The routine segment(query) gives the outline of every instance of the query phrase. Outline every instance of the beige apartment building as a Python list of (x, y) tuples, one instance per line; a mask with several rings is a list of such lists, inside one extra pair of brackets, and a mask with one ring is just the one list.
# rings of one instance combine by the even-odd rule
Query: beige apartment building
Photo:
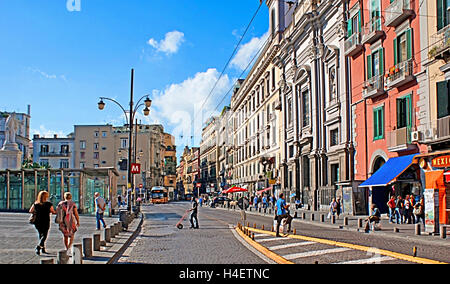
[[(128, 182), (128, 169), (129, 131), (127, 126), (117, 127), (110, 125), (76, 125), (74, 135), (75, 168), (96, 168), (113, 167), (118, 170), (119, 176), (117, 180), (119, 192), (125, 193)], [(133, 175), (135, 187), (140, 188), (150, 189), (154, 186), (161, 186), (165, 185), (164, 179), (165, 179), (164, 167), (166, 159), (166, 155), (172, 157), (176, 155), (175, 140), (170, 134), (164, 133), (164, 129), (162, 125), (150, 125), (136, 124), (133, 139), (132, 161), (141, 164), (141, 174), (137, 174)], [(170, 184), (170, 176), (166, 179)], [(173, 175), (168, 175), (173, 177), (173, 183), (175, 183)]]
[(200, 194), (207, 193), (213, 193), (219, 191), (217, 183), (217, 157), (218, 129), (219, 121), (217, 117), (212, 117), (207, 121), (205, 126), (202, 131), (202, 139), (200, 145), (200, 173), (201, 171), (200, 180), (201, 186), (199, 192)]

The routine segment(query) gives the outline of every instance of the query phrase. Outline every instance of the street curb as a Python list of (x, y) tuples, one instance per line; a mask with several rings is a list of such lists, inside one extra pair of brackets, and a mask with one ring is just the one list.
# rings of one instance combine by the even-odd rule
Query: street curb
[(144, 216), (145, 215), (141, 214), (141, 219), (138, 224), (136, 228), (131, 235), (127, 240), (121, 247), (106, 263), (107, 264), (113, 264), (117, 263), (118, 259), (121, 257), (124, 252), (133, 241), (136, 237), (141, 231), (144, 218)]

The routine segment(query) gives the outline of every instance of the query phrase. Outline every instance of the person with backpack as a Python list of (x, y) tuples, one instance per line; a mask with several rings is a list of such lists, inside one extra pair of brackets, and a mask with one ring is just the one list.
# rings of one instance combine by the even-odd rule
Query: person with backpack
[(67, 251), (70, 249), (73, 243), (75, 233), (80, 225), (79, 217), (76, 205), (72, 200), (72, 196), (70, 192), (66, 192), (64, 195), (64, 200), (59, 203), (56, 210), (57, 214), (55, 222), (59, 225), (59, 230), (62, 231), (64, 244)]
[(95, 197), (95, 201), (96, 217), (97, 230), (100, 230), (100, 222), (102, 222), (103, 226), (103, 228), (106, 228), (106, 224), (104, 220), (104, 214), (106, 207), (106, 201), (100, 196), (99, 192), (95, 192), (94, 197)]
[(30, 209), (29, 212), (33, 214), (33, 221), (30, 220), (35, 227), (38, 232), (39, 238), (39, 243), (34, 251), (38, 256), (41, 252), (43, 253), (47, 253), (45, 247), (45, 242), (47, 238), (50, 227), (50, 214), (56, 214), (55, 210), (52, 203), (48, 201), (49, 195), (48, 191), (40, 191), (35, 202)]

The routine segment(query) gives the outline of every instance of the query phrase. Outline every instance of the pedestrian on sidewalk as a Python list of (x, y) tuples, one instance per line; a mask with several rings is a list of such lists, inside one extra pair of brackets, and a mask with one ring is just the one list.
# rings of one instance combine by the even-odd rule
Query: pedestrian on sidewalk
[(256, 210), (258, 209), (258, 196), (255, 196), (253, 202), (255, 204), (253, 204)]
[[(190, 217), (191, 229), (199, 229), (199, 224), (197, 216), (198, 210), (198, 204), (196, 196), (195, 198), (194, 196), (192, 204), (192, 208), (189, 210), (192, 212)], [(195, 225), (194, 222), (194, 218), (195, 220)]]
[(387, 203), (387, 205), (389, 209), (389, 223), (393, 223), (394, 217), (396, 213), (396, 210), (395, 212), (396, 206), (395, 197), (393, 194), (390, 199)]
[(366, 219), (366, 223), (365, 230), (366, 233), (370, 231), (370, 226), (372, 223), (376, 223), (373, 225), (373, 229), (375, 229), (375, 224), (377, 224), (380, 222), (381, 218), (381, 214), (380, 210), (375, 206), (377, 205), (373, 203), (372, 205), (371, 203), (371, 215)]
[[(404, 222), (404, 204), (401, 196), (400, 195), (397, 197), (396, 206), (396, 210), (397, 224), (401, 223), (402, 225)], [(400, 218), (400, 222), (399, 220)]]
[(106, 224), (104, 220), (104, 214), (106, 207), (106, 201), (100, 196), (99, 192), (95, 192), (94, 196), (95, 198), (96, 218), (97, 230), (100, 230), (100, 222), (102, 222), (103, 226), (103, 228), (106, 228)]
[(39, 243), (35, 249), (35, 253), (39, 256), (41, 252), (46, 254), (45, 244), (48, 234), (50, 227), (50, 214), (56, 214), (53, 204), (48, 201), (49, 195), (48, 191), (40, 191), (35, 202), (32, 206), (29, 211), (30, 213), (34, 214), (35, 218), (33, 223), (35, 227), (38, 232), (39, 238)]
[(408, 194), (405, 198), (404, 203), (404, 209), (405, 223), (409, 224), (413, 223), (412, 220), (412, 208), (410, 200), (410, 196)]
[(416, 222), (418, 225), (420, 222), (420, 220), (422, 220), (422, 224), (425, 225), (424, 210), (424, 199), (425, 198), (421, 197), (420, 201), (415, 204), (414, 206), (414, 210), (413, 212), (415, 216)]
[(341, 213), (341, 200), (339, 196), (336, 201), (336, 212), (337, 218), (338, 220)]
[(337, 203), (335, 198), (333, 198), (331, 203), (330, 204), (328, 218), (329, 220), (332, 216), (336, 215), (337, 209)]
[(72, 200), (72, 196), (70, 192), (66, 192), (64, 195), (64, 201), (62, 201), (58, 204), (56, 212), (57, 212), (56, 223), (60, 224), (59, 225), (59, 230), (62, 231), (64, 244), (67, 251), (71, 248), (74, 240), (74, 236), (80, 225), (79, 217), (76, 205)]

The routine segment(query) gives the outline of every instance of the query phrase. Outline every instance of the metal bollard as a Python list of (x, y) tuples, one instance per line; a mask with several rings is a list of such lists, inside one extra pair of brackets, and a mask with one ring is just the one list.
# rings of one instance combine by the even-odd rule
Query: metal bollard
[(104, 238), (106, 242), (110, 242), (111, 240), (111, 229), (109, 228), (105, 228), (104, 234)]
[(82, 258), (83, 260), (82, 249), (82, 244), (74, 244), (72, 248), (72, 264), (81, 264), (83, 263)]
[(440, 238), (445, 239), (446, 237), (446, 231), (447, 227), (443, 225), (441, 225), (440, 228)]
[(124, 222), (120, 221), (118, 223), (119, 232), (122, 232), (123, 230), (123, 223)]
[(323, 214), (321, 214), (320, 217), (321, 222), (325, 222), (325, 215)]
[(348, 217), (344, 217), (344, 226), (348, 226), (349, 220), (349, 218)]
[(41, 259), (40, 262), (40, 264), (54, 264), (54, 259)]
[(331, 223), (334, 224), (336, 223), (336, 217), (337, 216), (333, 215), (331, 217)]
[(415, 224), (415, 235), (421, 235), (421, 225), (419, 224)]
[(96, 251), (100, 251), (100, 246), (101, 248), (100, 242), (101, 238), (100, 240), (100, 234), (94, 234), (93, 237), (93, 250)]
[(306, 214), (304, 211), (302, 214), (302, 219), (305, 220), (306, 218)]
[(311, 217), (311, 221), (314, 221), (315, 217), (314, 219), (315, 216), (314, 215), (316, 214), (312, 213), (310, 219)]
[(67, 252), (66, 250), (62, 250), (58, 252), (57, 260), (57, 264), (68, 264), (69, 260), (69, 255), (68, 257)]
[(362, 228), (363, 226), (363, 219), (362, 218), (358, 218), (358, 228)]
[(83, 238), (83, 251), (84, 257), (91, 257), (93, 256), (92, 243), (92, 238)]

